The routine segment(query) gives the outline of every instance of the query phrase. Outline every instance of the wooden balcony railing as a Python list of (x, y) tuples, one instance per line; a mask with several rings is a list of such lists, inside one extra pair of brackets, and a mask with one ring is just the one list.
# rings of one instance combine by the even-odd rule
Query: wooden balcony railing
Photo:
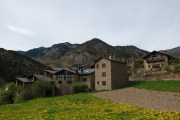
[(160, 67), (160, 64), (156, 64), (158, 65), (152, 65), (152, 68), (156, 68)]
[(153, 62), (162, 61), (166, 60), (163, 58), (158, 58), (154, 59), (146, 60), (148, 62)]

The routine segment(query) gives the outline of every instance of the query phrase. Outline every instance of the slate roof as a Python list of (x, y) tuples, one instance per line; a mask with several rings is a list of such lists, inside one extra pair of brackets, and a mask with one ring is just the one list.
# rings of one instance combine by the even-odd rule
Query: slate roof
[(54, 74), (58, 71), (51, 70), (44, 70), (50, 73)]
[(70, 70), (67, 68), (59, 68), (53, 67), (51, 68), (57, 71), (61, 71), (62, 69), (66, 70)]
[(56, 72), (57, 73), (63, 70), (64, 70), (68, 71), (72, 73), (76, 73), (76, 71), (74, 71), (64, 68), (62, 68), (62, 69)]
[(168, 56), (169, 57), (173, 57), (171, 58), (176, 59), (174, 57), (169, 55), (166, 53), (155, 51), (152, 52), (142, 57), (144, 59), (150, 55), (154, 53), (157, 53)]
[(18, 80), (25, 83), (30, 83), (35, 82), (31, 80), (26, 78), (15, 78)]
[(45, 79), (45, 81), (54, 82), (54, 80), (47, 76), (34, 74), (32, 75), (34, 76), (40, 80), (44, 81)]
[(76, 67), (70, 67), (74, 70), (78, 70), (78, 68)]
[(94, 70), (96, 69), (87, 69), (82, 72), (84, 73), (80, 72), (78, 73), (80, 74), (90, 74), (96, 71)]

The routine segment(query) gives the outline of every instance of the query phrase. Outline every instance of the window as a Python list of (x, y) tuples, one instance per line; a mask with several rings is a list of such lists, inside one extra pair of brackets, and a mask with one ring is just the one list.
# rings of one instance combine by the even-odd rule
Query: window
[(99, 85), (99, 81), (97, 81), (98, 86)]
[(163, 54), (161, 57), (162, 58), (164, 58)]
[(62, 84), (62, 81), (58, 81), (58, 84)]
[(147, 59), (150, 60), (150, 57)]
[(67, 81), (68, 84), (72, 84), (72, 81)]
[(102, 65), (102, 68), (105, 68), (106, 66), (106, 64), (104, 62)]
[(102, 85), (106, 86), (104, 85), (106, 85), (106, 81), (102, 81)]
[(64, 80), (64, 75), (57, 75), (56, 78), (56, 80)]
[(148, 63), (148, 67), (150, 68), (151, 63)]
[(73, 75), (66, 75), (66, 80), (73, 80)]
[(87, 82), (87, 78), (83, 78), (83, 82)]
[(153, 59), (156, 59), (156, 57), (153, 57)]
[(157, 65), (157, 62), (154, 62), (154, 65)]
[(164, 65), (164, 62), (161, 62), (162, 66)]
[(97, 66), (97, 70), (99, 67), (99, 63)]
[(102, 72), (102, 76), (105, 77), (106, 77), (106, 72)]

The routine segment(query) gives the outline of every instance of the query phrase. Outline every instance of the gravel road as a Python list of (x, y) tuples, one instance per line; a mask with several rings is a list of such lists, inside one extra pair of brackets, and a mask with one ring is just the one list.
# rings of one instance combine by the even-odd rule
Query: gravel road
[(140, 89), (132, 87), (127, 87), (129, 88), (120, 89), (116, 91), (101, 92), (92, 94), (93, 96), (105, 99), (109, 99), (115, 102), (117, 102), (132, 105), (137, 106), (148, 109), (153, 110), (158, 110), (162, 111), (166, 110), (167, 111), (180, 112), (180, 93), (178, 92), (171, 92), (157, 91), (142, 89)]

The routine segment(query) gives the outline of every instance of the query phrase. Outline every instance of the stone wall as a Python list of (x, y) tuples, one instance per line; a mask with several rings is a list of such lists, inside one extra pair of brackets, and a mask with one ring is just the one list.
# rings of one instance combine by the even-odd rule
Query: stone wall
[(129, 79), (129, 81), (153, 81), (168, 80), (178, 80), (179, 82), (180, 78), (180, 73), (172, 73), (168, 74), (153, 74), (150, 76), (146, 75), (142, 76), (142, 75), (138, 77), (133, 77), (135, 78), (131, 77)]
[[(102, 59), (98, 61), (95, 65), (95, 89), (98, 90), (111, 90), (111, 61), (110, 61), (106, 59)], [(104, 78), (102, 75), (103, 72), (106, 72), (106, 76)], [(106, 66), (105, 68), (102, 68), (102, 64), (104, 64), (105, 62)], [(106, 85), (101, 84), (103, 83), (101, 82), (106, 81)], [(97, 65), (99, 65), (99, 68), (97, 68)]]
[(112, 75), (111, 79), (112, 89), (114, 89), (122, 86), (128, 83), (127, 73), (126, 64), (125, 63), (117, 62), (112, 61), (111, 64), (111, 77)]

